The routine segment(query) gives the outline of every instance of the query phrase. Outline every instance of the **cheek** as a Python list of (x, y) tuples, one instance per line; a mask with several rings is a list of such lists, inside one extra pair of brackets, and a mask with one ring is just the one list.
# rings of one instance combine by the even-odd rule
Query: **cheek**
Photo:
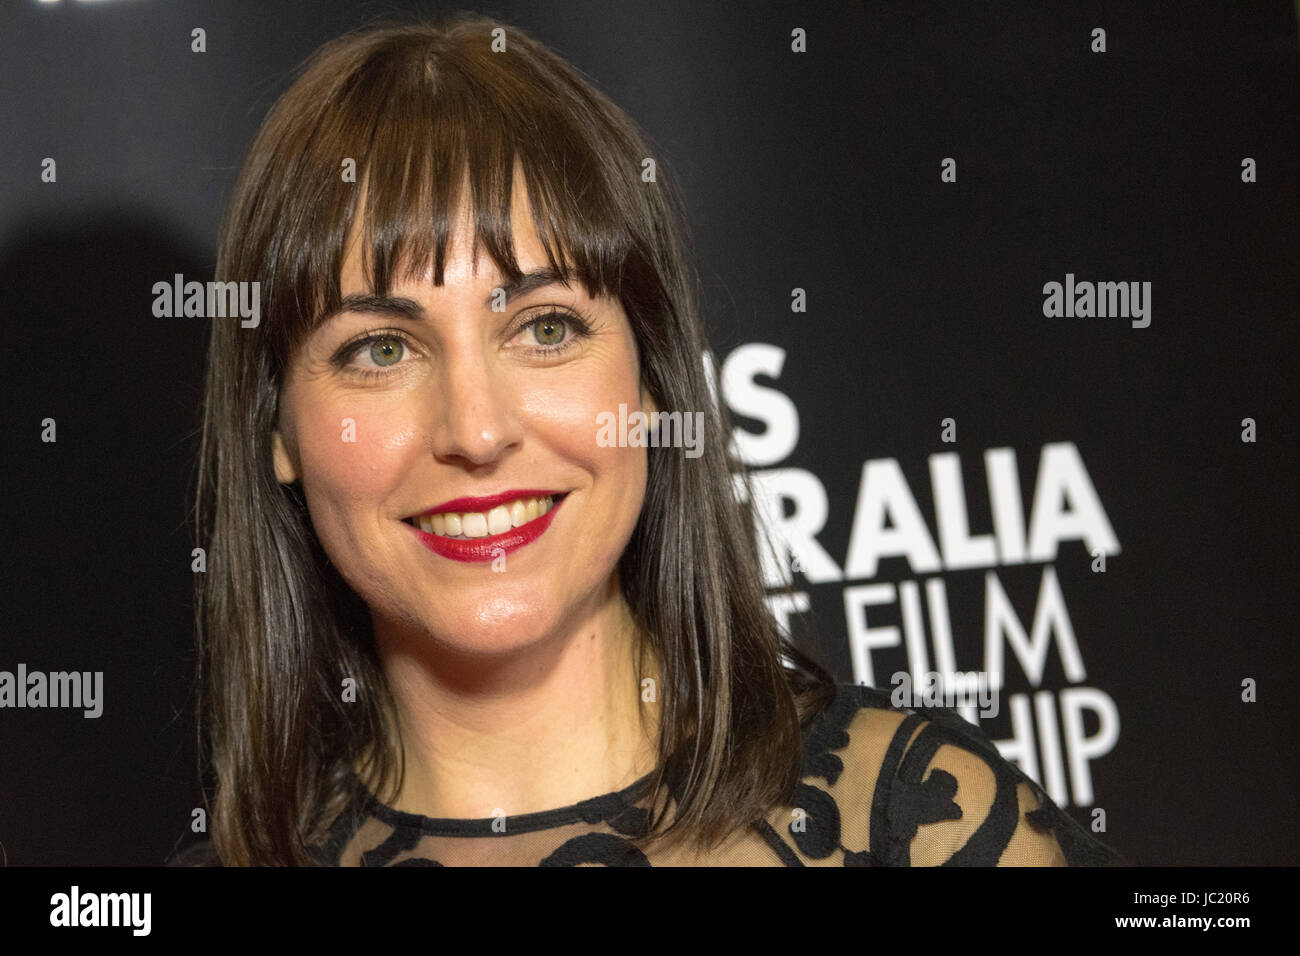
[(553, 387), (534, 393), (529, 402), (530, 416), (546, 446), (563, 461), (589, 476), (590, 484), (570, 516), (581, 544), (572, 551), (573, 560), (589, 562), (592, 570), (606, 571), (618, 561), (638, 520), (644, 499), (647, 471), (647, 448), (604, 446), (598, 441), (603, 419), (613, 417), (629, 416), (640, 407), (640, 392), (634, 355), (628, 354), (605, 366), (595, 367), (586, 374), (569, 376)]
[(362, 512), (375, 512), (400, 483), (411, 447), (417, 440), (418, 431), (414, 420), (391, 402), (381, 409), (371, 403), (338, 400), (318, 403), (295, 419), (299, 455), (303, 472), (302, 481), (314, 522), (319, 527), (353, 524)]
[(589, 513), (582, 518), (582, 535), (594, 567), (606, 569), (618, 562), (636, 525), (644, 502), (647, 472), (647, 450), (639, 447), (594, 448), (599, 455), (593, 462), (594, 486)]
[(528, 423), (546, 429), (549, 435), (553, 434), (576, 460), (587, 458), (608, 463), (612, 449), (599, 447), (597, 440), (602, 416), (620, 416), (620, 405), (625, 406), (625, 415), (639, 409), (641, 398), (635, 346), (629, 335), (623, 339), (593, 351), (589, 358), (528, 382), (518, 393), (517, 399)]

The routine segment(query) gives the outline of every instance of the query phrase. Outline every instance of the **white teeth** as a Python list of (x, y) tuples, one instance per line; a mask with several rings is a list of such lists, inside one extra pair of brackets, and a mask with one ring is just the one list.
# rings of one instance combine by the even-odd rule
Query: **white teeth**
[(510, 511), (504, 506), (499, 506), (492, 509), (488, 514), (487, 523), (488, 533), (494, 535), (503, 533), (511, 528), (511, 520)]
[(492, 509), (485, 513), (446, 513), (414, 519), (418, 527), (425, 532), (453, 538), (476, 538), (501, 534), (544, 515), (554, 506), (554, 496), (545, 496), (541, 498), (524, 498)]

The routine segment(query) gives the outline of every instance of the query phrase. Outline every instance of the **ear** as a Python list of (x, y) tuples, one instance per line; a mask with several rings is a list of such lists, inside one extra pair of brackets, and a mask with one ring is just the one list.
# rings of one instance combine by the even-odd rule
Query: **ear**
[(300, 470), (294, 457), (290, 453), (280, 431), (278, 429), (273, 432), (273, 459), (276, 478), (281, 484), (292, 484), (298, 480)]

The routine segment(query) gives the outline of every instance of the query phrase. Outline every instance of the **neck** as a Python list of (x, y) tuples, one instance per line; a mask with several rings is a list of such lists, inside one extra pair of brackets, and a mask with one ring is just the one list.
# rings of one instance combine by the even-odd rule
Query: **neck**
[(510, 816), (552, 809), (622, 789), (654, 769), (657, 758), (658, 704), (642, 702), (641, 680), (648, 676), (660, 681), (656, 657), (647, 650), (648, 674), (637, 671), (638, 633), (615, 576), (595, 606), (560, 632), (504, 656), (467, 656), (454, 654), (425, 634), (375, 619), (376, 642), (401, 725), (405, 775), (393, 805), (396, 809), (432, 817), (485, 818), (504, 813)]

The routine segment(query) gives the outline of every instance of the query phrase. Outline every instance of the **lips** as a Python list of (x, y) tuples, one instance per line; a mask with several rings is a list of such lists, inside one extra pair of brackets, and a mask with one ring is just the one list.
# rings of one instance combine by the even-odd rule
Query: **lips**
[[(493, 561), (534, 541), (547, 529), (568, 493), (527, 491), (512, 491), (487, 497), (456, 499), (404, 520), (423, 545), (439, 555), (460, 561), (473, 562)], [(472, 512), (470, 508), (487, 509)]]

